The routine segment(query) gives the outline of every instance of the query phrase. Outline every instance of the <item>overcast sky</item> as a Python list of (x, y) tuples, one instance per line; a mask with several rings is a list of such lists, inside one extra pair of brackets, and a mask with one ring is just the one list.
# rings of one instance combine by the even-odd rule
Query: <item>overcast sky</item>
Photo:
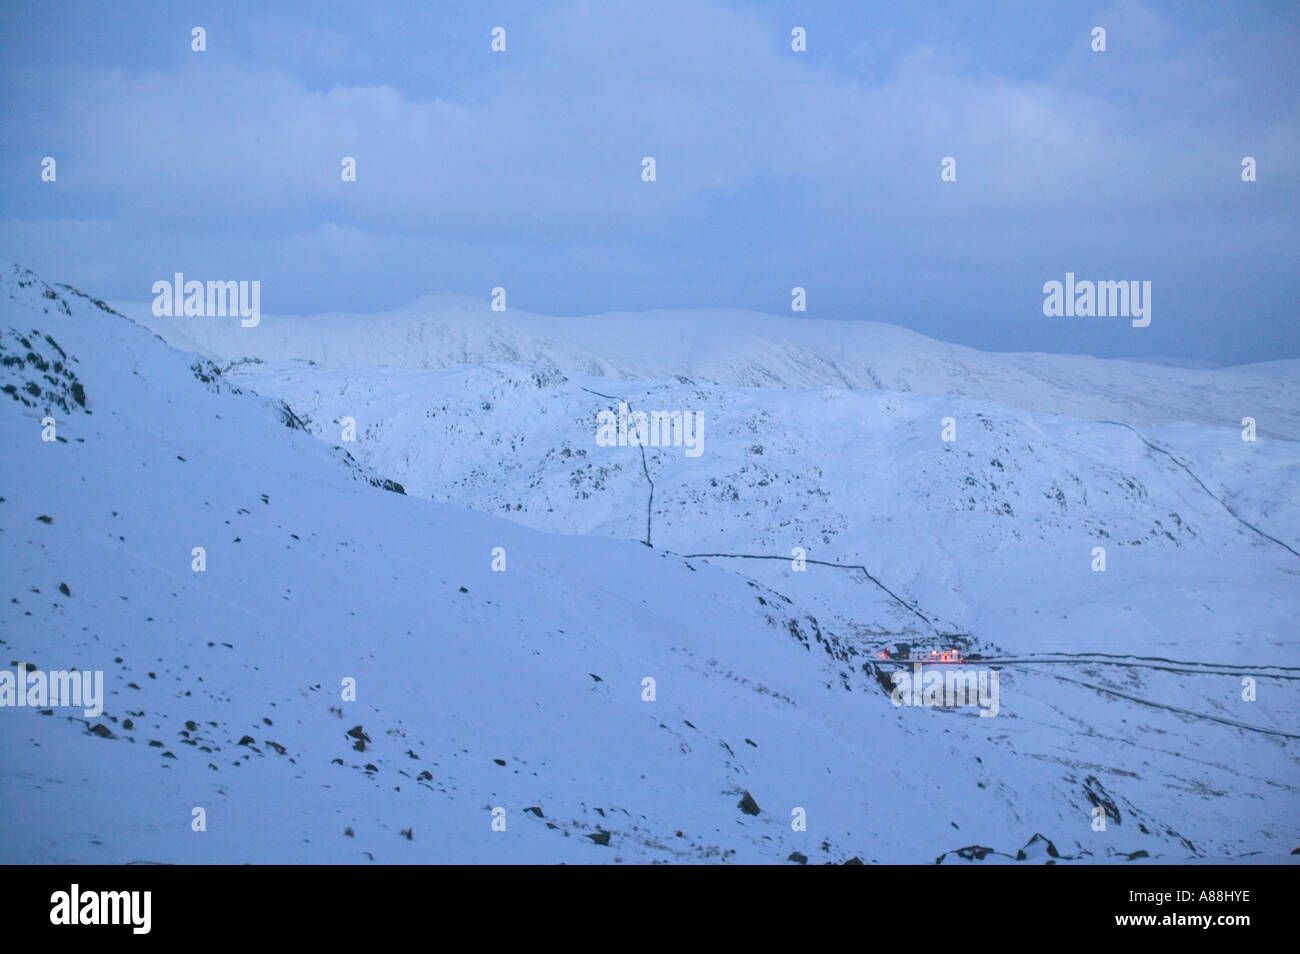
[[(665, 307), (739, 307), (790, 315), (790, 288), (806, 287), (809, 317), (882, 320), (973, 347), (1240, 362), (1300, 356), (1300, 5), (1294, 2), (948, 3), (705, 3), (449, 3), (6, 3), (0, 13), (0, 255), (103, 298), (146, 300), (158, 278), (260, 279), (264, 313), (384, 310), (436, 289), (484, 297), (501, 284), (511, 306), (555, 315)], [(1152, 322), (1043, 316), (1043, 284), (1070, 271), (1082, 279), (1152, 281)], [(1242, 157), (1256, 158), (1258, 182), (1241, 181)], [(342, 157), (356, 157), (357, 182), (341, 181)], [(942, 157), (956, 158), (956, 182), (940, 181)], [(41, 181), (42, 157), (57, 159), (57, 181)], [(642, 156), (655, 157), (657, 182), (642, 182)], [(191, 51), (192, 27), (205, 28), (207, 52)], [(791, 50), (793, 27), (806, 28), (807, 52)], [(1105, 53), (1090, 49), (1094, 26), (1107, 29)], [(491, 51), (491, 30), (506, 28), (506, 52)]]

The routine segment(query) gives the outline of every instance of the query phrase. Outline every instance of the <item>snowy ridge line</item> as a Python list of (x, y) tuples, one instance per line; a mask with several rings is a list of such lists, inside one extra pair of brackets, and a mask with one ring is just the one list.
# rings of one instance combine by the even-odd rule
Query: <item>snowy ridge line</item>
[(1274, 537), (1242, 518), (1224, 501), (1212, 492), (1187, 465), (1169, 451), (1151, 442), (1135, 428), (1124, 422), (1109, 420), (1099, 422), (1126, 427), (1139, 437), (1147, 447), (1165, 455), (1189, 475), (1205, 493), (1217, 502), (1236, 520), (1259, 535), (1284, 548), (1294, 556), (1300, 557), (1300, 553), (1285, 542)]
[[(1046, 675), (1059, 680), (1118, 697), (1147, 706), (1172, 712), (1194, 718), (1215, 722), (1229, 726), (1259, 733), (1274, 735), (1293, 740), (1300, 740), (1300, 735), (1279, 730), (1255, 726), (1234, 720), (1219, 717), (1149, 700), (1113, 689), (1074, 679), (1048, 671)], [(1032, 673), (1028, 668), (1015, 666), (1010, 668), (1017, 668), (1026, 673)]]
[[(638, 445), (640, 450), (643, 472), (650, 489), (647, 507), (647, 524), (646, 539), (643, 541), (647, 547), (652, 547), (651, 538), (651, 530), (652, 508), (654, 492), (654, 485), (648, 471), (644, 445)], [(581, 390), (612, 400), (619, 401), (628, 405), (629, 412), (634, 410), (629, 400), (622, 398), (608, 395), (583, 387), (579, 386)]]
[[(917, 608), (900, 597), (873, 576), (865, 567), (860, 565), (842, 564), (808, 558), (803, 562), (830, 567), (859, 570), (873, 583), (900, 605), (921, 619), (941, 636), (966, 636), (970, 634), (956, 633), (939, 633), (933, 621), (920, 612)], [(791, 557), (769, 555), (706, 553), (704, 554), (682, 554), (682, 558), (740, 558), (790, 561)]]

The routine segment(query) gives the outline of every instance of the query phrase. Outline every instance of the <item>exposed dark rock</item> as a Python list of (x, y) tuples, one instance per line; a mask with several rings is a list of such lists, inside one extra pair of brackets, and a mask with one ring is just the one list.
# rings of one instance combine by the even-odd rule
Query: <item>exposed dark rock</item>
[(1037, 833), (1017, 852), (1016, 860), (1025, 860), (1029, 858), (1039, 856), (1043, 853), (1054, 859), (1060, 856), (1054, 844), (1043, 835)]

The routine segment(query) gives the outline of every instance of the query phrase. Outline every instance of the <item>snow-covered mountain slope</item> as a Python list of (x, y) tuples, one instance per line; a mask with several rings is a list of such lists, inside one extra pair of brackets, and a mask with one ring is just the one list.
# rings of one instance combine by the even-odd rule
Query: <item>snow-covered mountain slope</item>
[[(1032, 413), (967, 398), (873, 391), (756, 389), (694, 383), (680, 378), (638, 383), (575, 378), (512, 364), (429, 371), (324, 369), (301, 364), (242, 363), (229, 371), (232, 381), (288, 402), (311, 430), (423, 497), (470, 506), (549, 531), (645, 539), (649, 517), (651, 543), (678, 553), (784, 557), (786, 562), (731, 564), (792, 595), (802, 593), (839, 625), (911, 634), (935, 629), (860, 573), (817, 567), (800, 574), (788, 562), (798, 547), (812, 560), (862, 567), (947, 632), (960, 631), (1018, 651), (1055, 648), (1174, 654), (1190, 630), (1200, 634), (1202, 654), (1230, 660), (1246, 635), (1278, 648), (1273, 662), (1300, 665), (1300, 646), (1294, 638), (1300, 550), (1300, 445), (1286, 440), (1243, 441), (1239, 430), (1176, 424), (1142, 428)], [(597, 414), (624, 401), (632, 410), (698, 412), (702, 426), (697, 457), (684, 447), (604, 446), (597, 443)], [(1095, 547), (1105, 548), (1106, 571), (1094, 572)], [(344, 441), (345, 419), (355, 420), (356, 441)], [(951, 418), (956, 440), (943, 441), (944, 420)]]
[(1237, 427), (1245, 415), (1255, 417), (1261, 435), (1300, 439), (1300, 361), (1290, 360), (1215, 370), (1177, 368), (1078, 356), (1034, 354), (989, 354), (942, 342), (887, 324), (777, 317), (753, 312), (702, 309), (559, 317), (536, 315), (515, 308), (494, 312), (487, 300), (433, 293), (392, 311), (377, 314), (265, 315), (255, 329), (222, 319), (154, 317), (149, 302), (114, 303), (116, 308), (176, 344), (224, 361), (247, 356), (264, 360), (299, 359), (334, 368), (390, 367), (428, 369), (499, 362), (534, 365), (571, 375), (638, 381), (681, 375), (703, 382), (761, 388), (882, 390), (965, 396), (1007, 406), (1092, 419), (1117, 419), (1140, 425), (1182, 420), (1222, 427)]
[[(97, 719), (66, 708), (0, 707), (0, 861), (151, 861), (934, 862), (1105, 860), (1283, 859), (1300, 841), (1294, 808), (1300, 777), (1294, 628), (1296, 557), (1240, 520), (1287, 542), (1295, 517), (1282, 503), (1295, 449), (1275, 439), (1241, 451), (1205, 427), (1141, 432), (1194, 469), (1207, 490), (1128, 430), (934, 395), (757, 389), (662, 379), (579, 379), (548, 365), (377, 372), (247, 364), (224, 373), (72, 290), (15, 270), (0, 279), (0, 581), (0, 662), (105, 672), (105, 714)], [(1013, 659), (1041, 650), (1125, 654), (1001, 665), (996, 716), (974, 708), (895, 707), (883, 685), (894, 667), (872, 655), (885, 642), (932, 640), (960, 624), (972, 650)], [(593, 417), (611, 398), (705, 412), (704, 454), (647, 449), (596, 446)], [(741, 544), (876, 559), (862, 570), (683, 554)], [(1106, 574), (1087, 569), (1099, 529), (1117, 539)], [(331, 448), (343, 404), (356, 409), (358, 441)], [(651, 475), (653, 548), (640, 544)], [(938, 441), (941, 416), (957, 418), (957, 441)], [(1258, 701), (1242, 701), (1241, 674), (1257, 676)], [(1043, 497), (1052, 467), (1066, 504)], [(206, 570), (193, 570), (193, 547), (206, 547)], [(1176, 646), (1177, 652), (1139, 654), (1136, 645)], [(194, 808), (206, 810), (206, 831), (192, 831)]]

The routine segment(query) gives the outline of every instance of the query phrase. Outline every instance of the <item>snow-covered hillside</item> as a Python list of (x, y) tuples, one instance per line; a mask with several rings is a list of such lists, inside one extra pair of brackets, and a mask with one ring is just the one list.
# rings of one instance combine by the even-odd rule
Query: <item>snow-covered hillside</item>
[(933, 340), (894, 325), (781, 317), (735, 310), (655, 311), (555, 318), (518, 310), (493, 311), (487, 300), (432, 293), (393, 311), (377, 314), (265, 315), (256, 330), (210, 318), (161, 318), (153, 316), (149, 302), (114, 302), (114, 307), (178, 345), (219, 358), (302, 359), (326, 367), (432, 369), (500, 362), (527, 364), (571, 375), (641, 381), (680, 375), (696, 380), (743, 387), (798, 389), (828, 388), (952, 394), (1024, 409), (1146, 424), (1180, 420), (1233, 428), (1248, 414), (1256, 418), (1262, 435), (1300, 439), (1300, 361), (1290, 360), (1211, 371), (1160, 366), (1074, 355), (990, 354)]
[[(215, 318), (155, 325), (180, 351), (97, 301), (14, 268), (0, 278), (0, 580), (0, 663), (106, 672), (104, 716), (61, 708), (0, 707), (0, 861), (229, 862), (904, 862), (1280, 860), (1299, 844), (1300, 702), (1297, 403), (1289, 364), (1204, 373), (1061, 357), (979, 355), (888, 328), (751, 323), (742, 315), (704, 335), (650, 320), (658, 345), (623, 337), (633, 318), (485, 322), (407, 320), (427, 303), (373, 321), (264, 318), (256, 329)], [(903, 641), (1000, 659), (998, 709), (895, 707), (880, 649)], [(634, 408), (700, 411), (703, 450), (598, 446), (595, 415), (622, 399)], [(1261, 440), (1241, 441), (1241, 417), (1257, 418)], [(827, 359), (832, 334), (844, 336), (847, 358)], [(1094, 546), (1106, 547), (1107, 571), (1093, 572)], [(1257, 679), (1257, 700), (1242, 700), (1244, 675)], [(355, 418), (357, 441), (342, 440), (343, 417)], [(791, 568), (793, 547), (806, 549), (807, 570)], [(205, 809), (206, 831), (191, 830), (194, 808)]]
[[(791, 557), (796, 546), (818, 561), (859, 565), (945, 622), (945, 631), (979, 632), (988, 642), (1025, 648), (1059, 644), (1167, 654), (1190, 630), (1204, 633), (1203, 650), (1224, 659), (1244, 632), (1282, 644), (1294, 626), (1299, 557), (1254, 529), (1300, 544), (1300, 510), (1290, 489), (1300, 483), (1300, 446), (1288, 441), (1242, 442), (1239, 430), (1172, 424), (1142, 428), (1033, 413), (961, 397), (834, 389), (795, 392), (679, 381), (623, 382), (567, 377), (518, 365), (493, 365), (432, 371), (330, 370), (297, 364), (239, 364), (230, 379), (288, 402), (313, 432), (402, 483), (413, 495), (462, 504), (549, 531), (645, 539), (649, 516), (650, 542), (680, 554), (721, 553)], [(815, 598), (843, 626), (917, 626), (918, 618), (857, 574), (796, 571), (777, 563), (783, 591)], [(632, 409), (699, 412), (703, 422), (697, 457), (678, 447), (626, 447), (601, 447), (596, 442), (596, 414), (623, 401)], [(1149, 585), (1165, 605), (1155, 614), (1145, 598), (1132, 605), (1116, 596)], [(1184, 589), (1254, 594), (1252, 601), (1181, 598)], [(1107, 572), (1091, 570), (1097, 546), (1106, 548)], [(345, 418), (355, 419), (356, 442), (343, 440)], [(943, 419), (952, 418), (956, 440), (943, 441)]]

